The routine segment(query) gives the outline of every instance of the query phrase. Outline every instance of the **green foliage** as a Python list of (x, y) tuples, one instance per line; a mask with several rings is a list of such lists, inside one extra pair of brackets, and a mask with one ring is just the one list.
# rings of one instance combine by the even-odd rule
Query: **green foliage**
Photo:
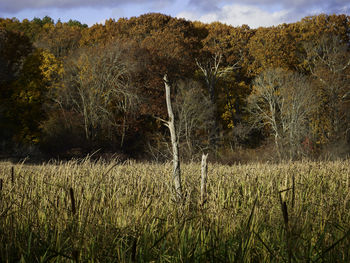
[(83, 24), (80, 22), (79, 21), (70, 19), (67, 23), (68, 26), (77, 27), (83, 28), (87, 28), (88, 26), (87, 24)]
[(42, 62), (42, 57), (40, 52), (35, 52), (27, 57), (23, 65), (22, 71), (18, 79), (14, 84), (14, 87), (11, 99), (13, 103), (13, 107), (10, 112), (13, 114), (13, 118), (18, 126), (15, 135), (15, 140), (18, 142), (30, 143), (38, 144), (40, 135), (38, 127), (40, 122), (44, 119), (44, 113), (41, 106), (44, 104), (46, 88), (44, 81), (44, 77), (40, 69)]
[(37, 17), (34, 17), (33, 21), (32, 19), (32, 22), (37, 24), (41, 26), (42, 27), (47, 24), (52, 24), (52, 25), (54, 24), (54, 20), (48, 16), (46, 16), (41, 19)]

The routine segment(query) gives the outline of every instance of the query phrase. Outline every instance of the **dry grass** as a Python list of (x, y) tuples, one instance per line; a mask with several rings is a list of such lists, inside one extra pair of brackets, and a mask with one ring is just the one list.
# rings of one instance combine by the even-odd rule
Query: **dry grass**
[(200, 163), (189, 164), (182, 167), (184, 188), (187, 196), (183, 204), (172, 202), (171, 164), (162, 165), (129, 163), (122, 165), (84, 160), (40, 165), (15, 164), (12, 179), (10, 163), (0, 163), (0, 177), (2, 184), (0, 195), (0, 262), (167, 262), (350, 262), (350, 162), (305, 162), (274, 165), (260, 164), (230, 166), (208, 165), (208, 199), (204, 206), (200, 206)]

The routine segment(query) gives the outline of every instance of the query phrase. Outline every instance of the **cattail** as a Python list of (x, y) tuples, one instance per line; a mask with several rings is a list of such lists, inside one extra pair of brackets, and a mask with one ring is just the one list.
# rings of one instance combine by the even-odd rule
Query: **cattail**
[(70, 191), (70, 196), (71, 200), (72, 212), (74, 216), (76, 213), (76, 206), (75, 201), (73, 188), (71, 186)]
[(287, 205), (285, 201), (283, 201), (282, 206), (282, 210), (284, 222), (286, 227), (288, 227), (288, 220), (289, 222), (288, 217)]
[(13, 186), (14, 184), (14, 168), (12, 165), (11, 170), (11, 182)]
[(279, 198), (282, 212), (284, 221), (286, 228), (287, 230), (288, 228), (288, 221), (289, 221), (288, 217), (288, 213), (287, 206), (286, 202), (282, 200), (282, 196), (280, 191), (279, 193)]
[(65, 194), (64, 199), (64, 207), (67, 207), (67, 196)]
[(78, 250), (74, 249), (72, 252), (72, 255), (73, 259), (75, 262), (79, 262), (79, 254), (80, 254)]
[(295, 176), (293, 173), (292, 180), (292, 208), (294, 208), (295, 200)]
[(132, 262), (136, 262), (137, 248), (137, 238), (135, 237), (133, 241), (132, 248), (131, 260)]

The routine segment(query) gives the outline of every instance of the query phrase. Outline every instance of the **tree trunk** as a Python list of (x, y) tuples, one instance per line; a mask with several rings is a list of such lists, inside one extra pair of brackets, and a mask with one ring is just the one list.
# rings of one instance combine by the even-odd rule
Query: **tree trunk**
[(213, 113), (211, 126), (209, 134), (209, 143), (210, 147), (214, 150), (215, 154), (217, 153), (218, 145), (218, 138), (219, 130), (217, 116), (217, 101), (215, 89), (215, 84), (213, 80), (209, 83), (208, 88), (208, 89), (210, 96), (210, 101), (212, 105), (213, 109)]
[(206, 202), (207, 194), (207, 160), (208, 154), (204, 154), (202, 155), (201, 170), (201, 205), (202, 205)]
[(166, 93), (166, 99), (167, 109), (169, 117), (169, 121), (167, 123), (167, 127), (168, 127), (170, 131), (171, 139), (173, 154), (173, 176), (175, 188), (175, 200), (178, 201), (182, 200), (182, 195), (181, 176), (180, 163), (179, 156), (179, 152), (176, 133), (175, 126), (174, 114), (173, 111), (171, 103), (170, 89), (170, 85), (166, 74), (164, 77), (164, 81)]

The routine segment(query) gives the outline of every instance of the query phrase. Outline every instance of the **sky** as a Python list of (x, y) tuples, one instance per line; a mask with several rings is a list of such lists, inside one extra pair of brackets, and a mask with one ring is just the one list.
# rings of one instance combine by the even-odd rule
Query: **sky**
[(77, 20), (90, 26), (96, 23), (104, 23), (105, 20), (111, 18), (117, 20), (122, 17), (130, 17), (153, 12), (161, 13), (175, 17), (183, 18), (194, 21), (195, 20), (207, 23), (218, 21), (234, 26), (239, 26), (246, 24), (253, 28), (270, 26), (298, 21), (305, 16), (316, 15), (321, 13), (332, 14), (345, 14), (350, 15), (350, 0), (0, 0), (0, 17), (7, 18), (15, 17), (21, 20), (25, 18), (31, 20), (35, 17), (43, 18), (46, 14), (56, 21), (59, 19), (64, 22), (70, 19)]

